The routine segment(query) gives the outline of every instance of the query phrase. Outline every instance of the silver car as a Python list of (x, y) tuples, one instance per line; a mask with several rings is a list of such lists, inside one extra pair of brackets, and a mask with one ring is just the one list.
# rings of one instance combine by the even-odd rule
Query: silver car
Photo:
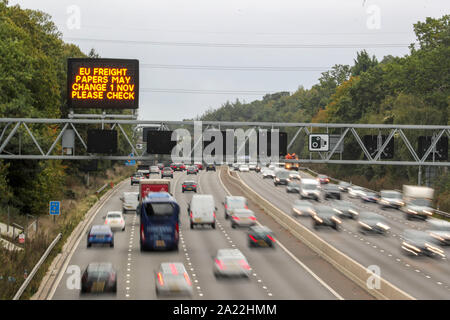
[(427, 231), (430, 235), (436, 239), (437, 243), (438, 243), (443, 246), (449, 246), (450, 244), (450, 222), (444, 220), (440, 220), (435, 219), (428, 221), (429, 227)]
[(213, 270), (215, 277), (244, 277), (248, 278), (250, 275), (251, 269), (246, 258), (239, 249), (219, 249), (214, 259)]
[(137, 192), (124, 192), (122, 197), (120, 198), (122, 201), (122, 212), (125, 213), (128, 211), (136, 211), (137, 207), (139, 203), (138, 201), (138, 197), (139, 193)]
[(306, 200), (295, 200), (292, 207), (292, 211), (294, 216), (311, 216), (311, 215), (314, 211), (313, 212), (314, 205), (310, 202)]
[(157, 167), (159, 166), (151, 166), (150, 169), (150, 174), (159, 174), (160, 172), (159, 168)]
[(156, 273), (156, 291), (157, 295), (174, 294), (187, 295), (192, 296), (193, 290), (192, 283), (188, 274), (183, 264), (178, 262), (172, 263), (168, 262), (166, 263), (161, 263), (159, 269)]
[(248, 227), (252, 226), (256, 224), (256, 218), (254, 212), (248, 209), (235, 209), (232, 216), (231, 217), (231, 226), (232, 228), (241, 227)]
[(391, 228), (387, 224), (386, 219), (382, 216), (372, 212), (364, 211), (359, 213), (359, 229), (361, 233), (373, 233), (384, 234)]

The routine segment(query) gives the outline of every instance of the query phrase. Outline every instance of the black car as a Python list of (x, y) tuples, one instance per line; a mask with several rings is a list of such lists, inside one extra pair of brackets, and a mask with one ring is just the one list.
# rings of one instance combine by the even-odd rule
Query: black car
[(287, 193), (299, 193), (300, 191), (300, 187), (299, 183), (290, 181), (287, 185), (286, 190)]
[(365, 212), (360, 212), (359, 217), (359, 231), (362, 233), (371, 233), (384, 234), (391, 228), (387, 224), (386, 219), (382, 216), (378, 214), (372, 212), (364, 211)]
[(197, 192), (197, 182), (195, 181), (184, 181), (182, 185), (182, 192), (184, 193), (186, 191), (192, 191)]
[(326, 184), (322, 187), (324, 198), (325, 200), (330, 199), (334, 199), (341, 200), (341, 195), (340, 190), (338, 185), (334, 184)]
[(275, 241), (274, 236), (272, 232), (268, 227), (262, 226), (252, 226), (247, 233), (248, 237), (248, 241), (249, 247), (270, 247), (274, 248), (275, 246)]
[(290, 179), (289, 175), (291, 173), (287, 170), (280, 170), (275, 173), (274, 184), (275, 186), (282, 185), (287, 185), (289, 181), (290, 183)]
[(173, 178), (173, 170), (169, 167), (165, 167), (161, 172), (161, 178), (168, 177)]
[(412, 256), (425, 256), (441, 258), (445, 257), (444, 251), (439, 247), (436, 240), (433, 236), (426, 232), (412, 229), (406, 229), (402, 237), (403, 241), (402, 242), (401, 247), (405, 253)]
[(372, 192), (367, 192), (362, 195), (361, 196), (361, 200), (364, 202), (378, 203), (379, 199), (379, 197), (376, 193)]
[(195, 174), (195, 175), (197, 174), (197, 170), (196, 167), (192, 166), (188, 166), (190, 167), (187, 167), (186, 174)]
[(216, 167), (215, 164), (207, 164), (206, 167), (206, 171), (216, 171)]
[(334, 210), (338, 215), (341, 218), (348, 218), (356, 220), (359, 218), (359, 211), (360, 211), (352, 202), (346, 201), (333, 201), (333, 202), (329, 204)]
[(187, 168), (186, 167), (183, 163), (172, 163), (170, 166), (170, 168), (174, 171), (183, 171)]
[(95, 293), (111, 292), (116, 293), (117, 291), (117, 273), (113, 267), (111, 263), (90, 263), (87, 267), (83, 274), (81, 281), (81, 293), (88, 293), (86, 292)]
[(313, 213), (311, 215), (313, 219), (313, 225), (314, 229), (318, 229), (319, 226), (331, 227), (339, 232), (340, 228), (341, 220), (337, 217), (337, 213), (331, 207), (327, 206), (319, 205), (320, 206), (315, 206), (311, 213)]
[(344, 192), (348, 192), (348, 189), (351, 185), (349, 183), (342, 181), (340, 181), (338, 185), (340, 190), (340, 191)]

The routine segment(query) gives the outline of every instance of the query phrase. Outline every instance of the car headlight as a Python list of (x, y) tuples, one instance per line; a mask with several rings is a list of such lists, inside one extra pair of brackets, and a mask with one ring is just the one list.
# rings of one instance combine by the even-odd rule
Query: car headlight
[(319, 222), (319, 223), (323, 223), (323, 220), (319, 217), (317, 215), (313, 215), (313, 218)]
[(421, 251), (420, 249), (406, 242), (403, 242), (402, 244), (402, 248), (417, 255), (417, 253), (420, 253)]
[(425, 243), (425, 247), (430, 251), (439, 255), (443, 257), (445, 257), (444, 252), (443, 254), (443, 250), (441, 250), (441, 249), (434, 246), (428, 243)]
[(359, 221), (359, 224), (364, 227), (371, 230), (373, 228), (367, 224), (363, 222)]
[(390, 229), (390, 227), (384, 224), (379, 222), (379, 223), (376, 224), (377, 226), (385, 230), (386, 231)]
[(417, 212), (411, 209), (408, 209), (407, 211), (413, 214), (417, 214)]
[(340, 214), (342, 214), (342, 211), (341, 211), (337, 209), (333, 209), (334, 211)]
[(430, 211), (426, 210), (422, 211), (426, 214), (430, 215), (434, 214)]
[(340, 224), (343, 222), (341, 220), (333, 216), (331, 219), (335, 221), (335, 222)]
[(390, 202), (386, 200), (382, 199), (381, 202), (385, 204), (390, 204)]
[(275, 178), (275, 179), (278, 183), (280, 180), (279, 178)]
[(301, 210), (297, 209), (298, 208), (293, 208), (293, 211), (300, 215), (302, 214)]
[(353, 214), (355, 215), (359, 215), (359, 213), (351, 209), (348, 210), (348, 211)]

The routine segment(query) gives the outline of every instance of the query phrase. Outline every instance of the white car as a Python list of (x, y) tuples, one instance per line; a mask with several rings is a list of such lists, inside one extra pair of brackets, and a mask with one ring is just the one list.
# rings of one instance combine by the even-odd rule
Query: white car
[(125, 229), (125, 220), (122, 214), (122, 212), (118, 211), (111, 211), (109, 212), (108, 212), (105, 218), (105, 225), (107, 225), (113, 230), (120, 230), (124, 231)]
[(172, 263), (161, 263), (158, 271), (156, 274), (156, 291), (157, 295), (176, 294), (182, 294), (190, 296), (193, 294), (193, 287), (192, 282), (183, 264), (178, 262)]
[(239, 168), (239, 172), (249, 172), (249, 170), (250, 170), (248, 165), (240, 165)]
[(257, 164), (255, 163), (250, 163), (249, 166), (249, 170), (251, 170), (255, 171), (256, 169)]
[(242, 276), (249, 278), (251, 269), (246, 258), (239, 249), (219, 249), (214, 260), (213, 272), (216, 277), (229, 276), (235, 276), (237, 277)]
[(275, 174), (273, 170), (269, 169), (264, 169), (266, 170), (262, 171), (262, 175), (263, 179), (268, 178), (273, 178), (271, 179), (275, 178)]
[(297, 172), (293, 172), (289, 174), (290, 179), (302, 180), (301, 179), (301, 177), (299, 173)]
[(139, 193), (137, 192), (124, 192), (122, 197), (120, 198), (122, 201), (122, 213), (126, 213), (128, 211), (136, 211), (138, 204), (138, 197)]
[(363, 188), (358, 186), (352, 186), (348, 188), (348, 194), (350, 198), (361, 198), (364, 194), (365, 196), (365, 192)]

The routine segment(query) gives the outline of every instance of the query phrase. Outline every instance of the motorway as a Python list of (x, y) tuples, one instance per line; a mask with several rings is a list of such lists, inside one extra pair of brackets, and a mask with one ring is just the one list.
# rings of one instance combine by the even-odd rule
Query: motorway
[[(386, 236), (376, 235), (362, 235), (357, 228), (357, 222), (349, 219), (344, 219), (342, 225), (342, 231), (338, 232), (332, 229), (321, 229), (317, 231), (312, 228), (312, 220), (308, 217), (302, 217), (296, 218), (298, 222), (347, 255), (366, 267), (373, 265), (379, 266), (382, 277), (407, 293), (418, 299), (450, 299), (450, 247), (444, 248), (447, 258), (434, 259), (426, 257), (410, 257), (403, 254), (400, 247), (402, 234), (405, 229), (427, 230), (427, 222), (421, 221), (407, 221), (402, 211), (391, 209), (381, 210), (377, 204), (369, 203), (363, 203), (358, 199), (351, 199), (345, 194), (342, 200), (349, 200), (359, 207), (385, 216), (390, 227), (391, 227)], [(245, 183), (260, 195), (290, 216), (294, 200), (299, 198), (299, 194), (287, 193), (284, 186), (274, 186), (272, 179), (263, 179), (261, 175), (254, 172), (244, 172), (237, 174)], [(313, 178), (308, 173), (300, 172), (302, 178)], [(331, 202), (320, 199), (323, 204)]]
[[(258, 209), (256, 204), (249, 202), (249, 208), (255, 211), (258, 221), (270, 227), (275, 233), (277, 245), (275, 250), (269, 248), (249, 249), (244, 229), (232, 229), (229, 221), (224, 218), (222, 201), (229, 191), (236, 195), (232, 187), (226, 188), (223, 184), (218, 172), (201, 172), (196, 176), (186, 177), (185, 173), (176, 172), (172, 181), (172, 191), (180, 206), (180, 244), (178, 252), (139, 252), (139, 217), (133, 213), (126, 213), (126, 230), (115, 232), (115, 247), (86, 247), (86, 235), (81, 236), (48, 298), (57, 300), (66, 299), (132, 299), (141, 300), (164, 299), (156, 296), (154, 272), (162, 262), (182, 262), (187, 269), (194, 286), (193, 299), (249, 300), (308, 299), (374, 299), (370, 295), (356, 285), (307, 247), (293, 237)], [(102, 295), (92, 294), (80, 295), (80, 291), (72, 286), (73, 275), (71, 273), (79, 267), (82, 271), (90, 262), (112, 262), (118, 273), (118, 285), (117, 294), (113, 295), (108, 294)], [(187, 211), (187, 205), (193, 193), (189, 192), (181, 193), (181, 183), (188, 179), (198, 180), (200, 188), (199, 192), (213, 195), (218, 209), (216, 230), (209, 227), (190, 229)], [(252, 269), (250, 279), (237, 279), (217, 280), (213, 274), (213, 256), (220, 248), (239, 248), (247, 258)], [(128, 181), (119, 185), (96, 214), (92, 224), (103, 224), (103, 217), (108, 211), (121, 210), (120, 196), (126, 191), (138, 191), (138, 186), (131, 186)], [(250, 174), (244, 178), (262, 186), (262, 179), (254, 174)], [(282, 204), (288, 203), (284, 197), (276, 193), (276, 199)], [(171, 295), (168, 299), (178, 299)]]

